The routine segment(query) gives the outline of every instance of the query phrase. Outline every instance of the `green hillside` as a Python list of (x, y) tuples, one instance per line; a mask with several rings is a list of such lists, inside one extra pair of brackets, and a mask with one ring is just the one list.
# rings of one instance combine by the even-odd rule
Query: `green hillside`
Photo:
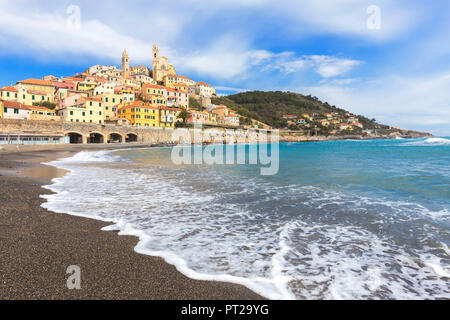
[[(325, 113), (336, 113), (344, 117), (348, 111), (321, 101), (317, 97), (311, 96), (306, 96), (299, 93), (275, 91), (270, 92), (258, 91), (250, 91), (222, 97), (213, 98), (212, 103), (225, 105), (235, 110), (242, 116), (252, 118), (265, 123), (275, 128), (283, 128), (287, 125), (286, 121), (282, 119), (282, 115), (294, 115), (300, 118), (303, 113), (314, 115), (314, 118), (318, 119)], [(356, 115), (365, 128), (370, 129), (377, 127), (385, 127), (372, 120), (360, 115)]]

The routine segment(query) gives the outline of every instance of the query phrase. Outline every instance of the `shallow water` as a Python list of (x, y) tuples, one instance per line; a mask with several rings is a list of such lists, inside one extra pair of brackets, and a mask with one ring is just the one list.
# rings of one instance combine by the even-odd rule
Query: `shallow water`
[(109, 229), (118, 229), (123, 234), (132, 234), (141, 237), (135, 251), (162, 257), (192, 278), (240, 283), (271, 299), (450, 299), (450, 141), (447, 137), (406, 140), (336, 141), (312, 143), (280, 143), (280, 169), (276, 176), (261, 176), (258, 165), (175, 165), (170, 161), (171, 148), (133, 149), (116, 152), (82, 152), (70, 158), (51, 164), (71, 171), (48, 187), (57, 194), (43, 196), (48, 200), (43, 206), (54, 211), (90, 217), (115, 222)]

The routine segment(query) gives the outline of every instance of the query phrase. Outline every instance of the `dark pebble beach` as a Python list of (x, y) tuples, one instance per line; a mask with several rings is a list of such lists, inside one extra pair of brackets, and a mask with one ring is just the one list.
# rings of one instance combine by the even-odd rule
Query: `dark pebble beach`
[[(74, 155), (75, 152), (87, 149), (106, 149), (105, 145), (94, 146), (22, 147), (0, 151), (0, 299), (192, 299), (196, 300), (211, 299), (263, 299), (259, 295), (240, 285), (220, 282), (193, 280), (178, 272), (174, 266), (168, 264), (161, 258), (138, 254), (133, 249), (139, 239), (131, 236), (119, 236), (116, 232), (100, 230), (109, 223), (95, 220), (51, 212), (41, 207), (43, 200), (40, 195), (52, 192), (41, 187), (50, 183), (52, 178), (63, 175), (63, 171), (40, 163)], [(81, 289), (68, 289), (66, 269), (72, 265), (80, 266), (81, 273)]]

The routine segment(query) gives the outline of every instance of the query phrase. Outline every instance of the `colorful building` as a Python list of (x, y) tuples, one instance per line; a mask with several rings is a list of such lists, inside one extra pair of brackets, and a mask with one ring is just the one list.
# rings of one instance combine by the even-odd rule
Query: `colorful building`
[(149, 103), (146, 103), (142, 101), (135, 101), (133, 102), (125, 102), (118, 106), (117, 113), (117, 118), (123, 118), (127, 119), (132, 126), (158, 127), (160, 126), (159, 120), (160, 118), (159, 108), (153, 106)]
[(48, 94), (53, 96), (55, 91), (55, 87), (51, 81), (38, 79), (28, 79), (17, 82), (17, 83), (23, 86), (28, 90), (30, 90), (38, 92), (45, 92), (45, 94)]
[(195, 94), (199, 95), (201, 97), (211, 97), (215, 92), (215, 90), (209, 84), (202, 82), (198, 82), (195, 86)]
[(173, 88), (169, 88), (165, 87), (163, 91), (165, 95), (167, 101), (171, 100), (172, 101), (174, 106), (179, 107), (186, 108), (184, 109), (189, 109), (189, 96), (187, 92), (185, 91), (179, 91)]
[(32, 111), (31, 106), (25, 105), (19, 102), (15, 101), (0, 101), (1, 106), (2, 110), (2, 118), (7, 119), (30, 119), (31, 111)]
[(159, 56), (159, 49), (157, 44), (155, 43), (153, 47), (153, 78), (156, 82), (161, 81), (163, 81), (165, 76), (171, 75), (175, 75), (176, 74), (175, 69), (173, 65), (169, 64), (167, 57), (161, 56)]
[(61, 116), (63, 120), (70, 122), (78, 122), (89, 123), (104, 124), (104, 108), (101, 100), (96, 98), (82, 97), (72, 105), (68, 106), (64, 106), (59, 110), (57, 111), (57, 115)]
[(106, 93), (99, 95), (95, 96), (95, 98), (101, 99), (103, 103), (105, 114), (105, 120), (111, 119), (116, 117), (117, 115), (117, 108), (123, 101), (123, 96), (119, 94), (111, 93)]
[(56, 115), (56, 111), (54, 110), (39, 106), (30, 106), (31, 111), (30, 118), (32, 120), (37, 120), (54, 121), (61, 120), (61, 117), (60, 117)]
[(14, 87), (8, 86), (6, 86), (0, 89), (0, 98), (6, 101), (18, 101), (18, 90)]
[(163, 106), (159, 108), (160, 120), (160, 126), (163, 127), (174, 127), (176, 122), (180, 122), (181, 120), (177, 118), (178, 114), (183, 110), (179, 108), (171, 108)]

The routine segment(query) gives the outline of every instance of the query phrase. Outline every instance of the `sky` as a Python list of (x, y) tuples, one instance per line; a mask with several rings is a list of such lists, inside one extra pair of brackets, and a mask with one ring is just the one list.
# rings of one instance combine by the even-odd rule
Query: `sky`
[(450, 136), (450, 2), (443, 0), (430, 1), (408, 0), (210, 0), (121, 1), (116, 3), (107, 0), (86, 1), (82, 0), (58, 1), (0, 1), (0, 86), (13, 84), (25, 78), (40, 78), (46, 75), (69, 76), (96, 64), (120, 66), (121, 53), (126, 48), (132, 65), (143, 64), (152, 67), (152, 44), (158, 42), (161, 55), (167, 56), (176, 69), (177, 73), (215, 86), (218, 94), (230, 94), (248, 90), (289, 91), (313, 95), (331, 104), (393, 126), (430, 132), (442, 136)]

